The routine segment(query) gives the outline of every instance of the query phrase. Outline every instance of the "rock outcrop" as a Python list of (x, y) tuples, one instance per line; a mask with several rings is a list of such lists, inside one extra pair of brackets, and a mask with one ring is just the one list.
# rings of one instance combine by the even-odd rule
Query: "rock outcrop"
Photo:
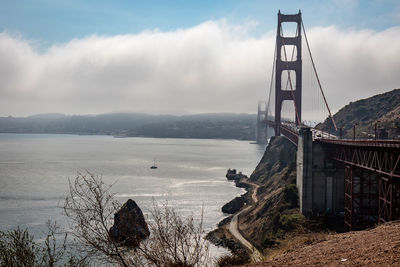
[(110, 229), (110, 237), (115, 241), (119, 243), (124, 246), (131, 247), (137, 247), (141, 241), (149, 236), (150, 234), (148, 227), (142, 212), (138, 205), (131, 199), (129, 199), (114, 216), (114, 225)]
[(250, 176), (250, 180), (262, 184), (267, 184), (269, 180), (275, 176), (282, 177), (284, 176), (285, 168), (296, 170), (296, 147), (284, 137), (271, 137), (270, 141), (261, 160), (254, 171)]
[(227, 203), (222, 207), (222, 212), (230, 214), (233, 214), (240, 210), (244, 205), (245, 204), (245, 200), (243, 196), (241, 196), (234, 198), (234, 199)]
[(243, 172), (239, 172), (237, 173), (236, 169), (228, 169), (226, 176), (227, 179), (230, 180), (234, 180), (236, 181), (241, 179), (242, 178), (249, 178), (245, 175), (241, 173)]

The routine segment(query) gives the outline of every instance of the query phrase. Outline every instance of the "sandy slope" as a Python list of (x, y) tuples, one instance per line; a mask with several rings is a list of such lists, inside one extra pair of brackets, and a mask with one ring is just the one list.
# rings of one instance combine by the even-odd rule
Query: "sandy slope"
[(307, 246), (290, 251), (276, 257), (266, 262), (252, 264), (248, 266), (400, 266), (400, 221), (381, 225), (376, 228), (369, 230), (332, 235), (327, 236), (326, 240), (319, 243)]

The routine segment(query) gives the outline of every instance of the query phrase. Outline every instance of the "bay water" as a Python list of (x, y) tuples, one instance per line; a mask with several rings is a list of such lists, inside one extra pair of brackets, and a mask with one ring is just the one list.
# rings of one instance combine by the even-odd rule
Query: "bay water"
[[(228, 168), (235, 168), (248, 175), (252, 172), (261, 158), (266, 147), (252, 144), (248, 141), (200, 139), (117, 138), (110, 136), (92, 136), (41, 134), (0, 134), (0, 230), (8, 230), (19, 226), (27, 229), (38, 238), (43, 237), (46, 230), (46, 221), (52, 220), (63, 226), (67, 226), (67, 221), (61, 210), (68, 188), (68, 180), (74, 179), (78, 172), (84, 174), (88, 172), (101, 176), (106, 184), (113, 184), (111, 191), (116, 193), (116, 198), (122, 203), (130, 198), (136, 201), (146, 216), (154, 200), (160, 203), (166, 201), (181, 215), (199, 218), (203, 208), (205, 229), (209, 231), (215, 228), (217, 223), (226, 216), (221, 211), (222, 205), (244, 192), (243, 189), (236, 188), (233, 183), (226, 180), (225, 175)], [(159, 169), (150, 169), (154, 158)], [(218, 254), (224, 251), (212, 248)]]

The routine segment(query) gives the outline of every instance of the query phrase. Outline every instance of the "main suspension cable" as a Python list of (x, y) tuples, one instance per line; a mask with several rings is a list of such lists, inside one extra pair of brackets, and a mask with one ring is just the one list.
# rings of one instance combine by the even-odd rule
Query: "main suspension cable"
[(332, 121), (336, 131), (337, 131), (337, 127), (334, 119), (332, 115), (328, 104), (324, 93), (322, 88), (318, 74), (316, 69), (309, 45), (308, 40), (305, 29), (304, 24), (302, 19), (301, 22), (307, 46), (311, 61), (318, 83), (319, 87), (323, 97), (324, 101), (329, 113), (329, 115)]
[(275, 41), (275, 47), (273, 61), (273, 65), (271, 77), (270, 86), (269, 95), (266, 110), (266, 120), (268, 120), (268, 112), (270, 108), (270, 103), (272, 91), (273, 83), (276, 61), (276, 54), (277, 46)]

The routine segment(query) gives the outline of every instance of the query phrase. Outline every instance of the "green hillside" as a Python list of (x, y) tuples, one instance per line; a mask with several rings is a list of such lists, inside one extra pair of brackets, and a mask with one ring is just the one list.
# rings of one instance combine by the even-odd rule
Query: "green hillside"
[[(375, 126), (376, 125), (379, 133), (379, 129), (384, 129), (388, 134), (389, 139), (400, 139), (400, 89), (396, 89), (389, 92), (377, 95), (350, 103), (341, 109), (333, 116), (339, 130), (342, 126), (343, 132), (343, 137), (348, 138), (352, 138), (354, 134), (353, 131), (355, 124), (356, 134), (356, 138), (374, 138)], [(323, 128), (327, 131), (334, 132), (334, 128), (330, 119), (328, 119), (323, 123), (318, 125), (317, 128), (321, 129)]]

